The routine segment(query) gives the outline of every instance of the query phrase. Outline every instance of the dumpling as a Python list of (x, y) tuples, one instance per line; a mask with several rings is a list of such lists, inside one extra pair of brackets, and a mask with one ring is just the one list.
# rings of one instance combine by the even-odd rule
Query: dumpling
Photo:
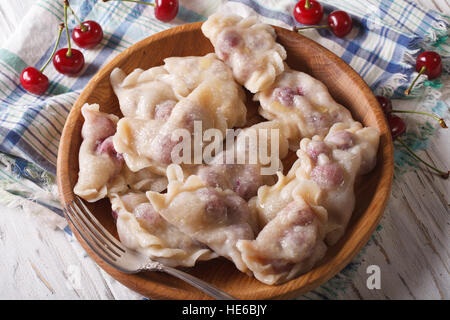
[[(148, 120), (126, 117), (119, 120), (117, 133), (114, 137), (114, 145), (119, 152), (123, 153), (126, 163), (133, 172), (150, 166), (156, 173), (163, 174), (170, 163), (190, 163), (194, 161), (192, 151), (182, 154), (182, 150), (174, 149), (177, 145), (195, 150), (202, 143), (196, 143), (191, 137), (200, 134), (201, 138), (206, 130), (212, 128), (218, 129), (224, 137), (227, 128), (244, 125), (246, 116), (246, 108), (243, 102), (243, 97), (234, 82), (230, 83), (219, 80), (212, 80), (203, 82), (186, 97), (179, 101), (174, 107), (167, 121), (155, 120)], [(197, 128), (197, 134), (192, 135)], [(185, 143), (182, 143), (185, 138)]]
[(356, 122), (349, 127), (341, 123), (334, 124), (325, 139), (321, 139), (317, 136), (312, 139), (303, 139), (300, 144), (298, 165), (294, 166), (295, 174), (298, 184), (299, 193), (310, 203), (317, 203), (328, 210), (328, 228), (326, 238), (326, 243), (333, 246), (344, 233), (353, 211), (355, 202), (354, 185), (356, 176), (366, 173), (372, 169), (376, 162), (376, 152), (378, 148), (379, 133), (375, 128), (369, 127), (363, 128), (361, 124)]
[(165, 166), (152, 159), (152, 150), (147, 146), (154, 140), (163, 124), (160, 120), (149, 120), (125, 117), (120, 119), (117, 125), (117, 133), (114, 135), (113, 140), (116, 150), (122, 154), (128, 167), (132, 171), (136, 172), (144, 168), (148, 168), (161, 175), (165, 173)]
[(345, 230), (354, 208), (355, 199), (354, 190), (355, 177), (371, 170), (374, 166), (379, 137), (377, 130), (369, 127), (363, 128), (361, 124), (354, 122), (350, 127), (342, 123), (334, 124), (325, 138), (317, 136), (302, 139), (297, 154), (298, 158), (286, 176), (278, 172), (278, 182), (273, 186), (262, 186), (258, 191), (258, 195), (250, 200), (249, 206), (254, 214), (258, 215), (258, 226), (261, 230), (254, 241), (240, 240), (237, 245), (244, 261), (258, 280), (268, 284), (281, 283), (309, 270), (325, 255), (327, 248), (326, 244), (333, 245), (340, 239)]
[(231, 191), (208, 187), (195, 175), (191, 175), (185, 181), (181, 166), (171, 164), (167, 169), (167, 174), (169, 181), (168, 189), (166, 194), (147, 192), (147, 196), (155, 209), (171, 224), (175, 226), (181, 231), (196, 240), (206, 245), (219, 255), (230, 259), (240, 271), (246, 272), (247, 268), (236, 246), (237, 241), (241, 239), (254, 240), (254, 235), (251, 224), (251, 219), (247, 204), (244, 200)]
[(190, 267), (195, 265), (196, 261), (209, 260), (218, 256), (202, 244), (181, 232), (175, 227), (162, 218), (149, 202), (144, 192), (128, 192), (120, 195), (116, 194), (110, 197), (112, 208), (117, 218), (116, 222), (118, 234), (121, 241), (127, 247), (138, 251), (152, 259), (171, 267), (182, 266)]
[(78, 181), (74, 188), (75, 194), (88, 201), (93, 202), (103, 198), (107, 195), (107, 185), (119, 175), (124, 165), (124, 161), (122, 155), (116, 151), (113, 144), (112, 137), (116, 131), (116, 124), (119, 118), (114, 115), (107, 114), (99, 111), (99, 104), (90, 105), (86, 104), (82, 107), (81, 111), (85, 121), (81, 132), (83, 140), (80, 147), (79, 156), (79, 166)]
[[(169, 163), (179, 163), (183, 162), (188, 164), (193, 162), (192, 155), (190, 151), (194, 150), (194, 141), (190, 138), (197, 127), (201, 136), (205, 130), (218, 126), (222, 128), (221, 133), (226, 130), (227, 124), (224, 118), (219, 117), (217, 113), (202, 102), (203, 101), (193, 100), (189, 97), (179, 102), (175, 107), (169, 119), (165, 122), (158, 120), (148, 120), (124, 117), (118, 122), (117, 133), (114, 137), (114, 144), (117, 150), (122, 153), (128, 167), (133, 171), (137, 171), (145, 168), (149, 168), (159, 174), (164, 174)], [(184, 149), (185, 145), (188, 150), (181, 150), (173, 149), (178, 145)], [(187, 140), (183, 144), (183, 139)]]
[(327, 216), (326, 210), (321, 207), (310, 207), (301, 197), (297, 197), (280, 211), (275, 218), (268, 223), (257, 236), (255, 240), (239, 240), (237, 246), (242, 255), (243, 260), (258, 280), (270, 285), (282, 283), (310, 270), (326, 253), (327, 247), (323, 241), (324, 234), (323, 229), (326, 222)]
[[(280, 123), (275, 122), (262, 122), (242, 130), (237, 136), (232, 146), (215, 156), (210, 163), (197, 167), (195, 174), (209, 186), (232, 190), (245, 200), (247, 200), (256, 195), (258, 188), (264, 185), (271, 185), (275, 183), (276, 179), (276, 172), (283, 170), (281, 160), (287, 155), (288, 149), (288, 144), (287, 140), (280, 132)], [(267, 151), (263, 150), (264, 143)]]
[[(224, 93), (218, 95), (222, 97), (227, 97), (235, 99), (242, 99), (244, 95), (242, 88), (234, 81), (232, 72), (228, 66), (218, 58), (216, 54), (212, 53), (203, 56), (173, 57), (164, 59), (164, 69), (169, 73), (161, 78), (172, 85), (175, 93), (180, 100), (188, 95), (203, 82), (216, 81), (220, 81), (220, 85), (215, 89)], [(229, 102), (227, 98), (223, 103), (232, 105), (237, 103)], [(221, 113), (227, 114), (223, 107)]]
[(325, 85), (318, 80), (305, 73), (293, 70), (287, 68), (275, 81), (270, 88), (256, 94), (253, 98), (260, 102), (259, 113), (265, 118), (271, 120), (277, 119), (284, 124), (284, 133), (288, 137), (292, 150), (297, 150), (301, 138), (310, 138), (316, 135), (324, 137), (328, 132), (329, 129), (334, 123), (339, 122), (349, 125), (354, 121), (349, 111), (344, 107), (334, 101)]
[(111, 72), (110, 79), (113, 90), (119, 100), (120, 108), (125, 117), (148, 119), (157, 119), (164, 120), (168, 118), (171, 110), (178, 101), (171, 84), (162, 80), (162, 75), (167, 75), (167, 71), (161, 66), (144, 70), (137, 68), (127, 76), (121, 69), (116, 68)]
[[(376, 164), (380, 135), (378, 130), (372, 127), (363, 127), (359, 122), (354, 122), (349, 126), (343, 123), (335, 123), (330, 129), (325, 139), (325, 142), (340, 150), (346, 150), (354, 154), (361, 154), (361, 163), (357, 175), (363, 175), (368, 173), (374, 168)], [(314, 157), (314, 152), (310, 152)]]
[[(114, 147), (124, 155), (125, 162), (133, 172), (148, 167), (158, 174), (163, 174), (170, 163), (193, 162), (192, 152), (186, 152), (182, 155), (182, 150), (174, 149), (177, 145), (183, 148), (187, 145), (192, 150), (202, 144), (190, 141), (192, 136), (202, 136), (205, 131), (211, 128), (218, 129), (224, 137), (226, 129), (244, 125), (246, 121), (245, 95), (242, 89), (233, 79), (232, 73), (226, 65), (215, 57), (215, 53), (200, 57), (166, 58), (162, 71), (155, 71), (151, 74), (157, 74), (164, 88), (166, 83), (170, 83), (175, 90), (178, 101), (172, 105), (168, 100), (153, 107), (149, 105), (145, 107), (149, 110), (153, 108), (148, 117), (124, 117), (119, 121), (117, 133), (114, 137)], [(146, 87), (140, 88), (146, 83), (135, 82), (136, 90), (151, 89)], [(134, 90), (130, 80), (123, 80), (126, 84), (130, 83), (130, 90)], [(199, 132), (192, 135), (197, 127)], [(158, 86), (153, 80), (150, 84)], [(181, 144), (185, 138), (187, 143)], [(153, 68), (141, 74), (150, 72)], [(174, 161), (174, 155), (178, 160)], [(154, 79), (148, 75), (147, 78)], [(151, 100), (147, 99), (146, 104)]]
[(235, 15), (224, 15), (217, 13), (210, 16), (207, 21), (202, 24), (202, 31), (207, 38), (211, 41), (215, 49), (217, 56), (227, 64), (232, 69), (234, 77), (238, 83), (244, 86), (252, 93), (267, 89), (274, 81), (276, 77), (285, 70), (283, 61), (286, 59), (286, 51), (280, 44), (275, 41), (276, 37), (274, 29), (269, 25), (258, 22), (257, 18), (253, 16), (245, 18)]
[(196, 124), (200, 125), (199, 129), (201, 134), (206, 130), (215, 126), (217, 121), (221, 122), (222, 129), (224, 132), (227, 126), (226, 122), (222, 117), (220, 120), (216, 113), (206, 105), (201, 104), (201, 101), (196, 100), (192, 100), (188, 97), (179, 102), (175, 107), (170, 117), (167, 121), (154, 120), (148, 120), (124, 117), (118, 122), (117, 133), (114, 137), (114, 144), (117, 150), (122, 153), (126, 162), (128, 167), (133, 171), (137, 171), (145, 168), (149, 168), (159, 174), (165, 174), (167, 166), (171, 163), (192, 162), (191, 154), (188, 154), (188, 161), (183, 155), (181, 151), (177, 152), (173, 149), (178, 145), (184, 148), (183, 139), (187, 139), (186, 144), (192, 151), (194, 142), (191, 138), (193, 132)]
[[(211, 125), (203, 124), (204, 129), (209, 127), (219, 129), (224, 133), (227, 128), (239, 127), (244, 125), (246, 121), (246, 116), (245, 95), (238, 85), (230, 78), (231, 82), (212, 78), (199, 84), (187, 97), (182, 99), (175, 107), (167, 122), (168, 127), (184, 128), (191, 129), (194, 121), (198, 120), (203, 121), (209, 121)], [(208, 118), (200, 114), (203, 112), (208, 115)]]
[(294, 163), (287, 176), (280, 174), (277, 183), (273, 186), (262, 186), (258, 191), (257, 197), (251, 199), (249, 206), (257, 214), (260, 228), (264, 226), (277, 216), (278, 212), (291, 202), (295, 194), (301, 196), (308, 204), (324, 207), (328, 213), (328, 220), (326, 228), (326, 244), (333, 245), (343, 235), (354, 208), (355, 201), (354, 184), (356, 176), (366, 173), (372, 169), (376, 162), (376, 152), (378, 148), (379, 134), (377, 130), (371, 127), (363, 128), (361, 124), (355, 122), (349, 127), (342, 123), (338, 123), (332, 126), (328, 135), (324, 138), (315, 135), (312, 139), (304, 138), (300, 144), (300, 148), (297, 152), (298, 160)]
[(188, 96), (198, 87), (203, 86), (203, 90), (198, 90), (196, 99), (212, 99), (211, 105), (217, 109), (218, 113), (227, 123), (231, 123), (231, 127), (244, 125), (246, 120), (245, 94), (240, 86), (234, 81), (232, 71), (212, 52), (204, 56), (178, 57), (165, 58), (163, 66), (154, 67), (147, 70), (136, 69), (127, 76), (121, 69), (115, 68), (111, 74), (111, 82), (113, 89), (119, 100), (121, 111), (125, 117), (147, 119), (168, 120), (176, 104)]

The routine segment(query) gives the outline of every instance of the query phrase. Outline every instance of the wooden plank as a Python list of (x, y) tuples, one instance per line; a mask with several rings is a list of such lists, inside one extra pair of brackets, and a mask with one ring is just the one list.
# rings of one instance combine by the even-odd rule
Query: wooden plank
[[(128, 289), (104, 273), (85, 253), (77, 242), (60, 229), (56, 230), (44, 224), (42, 218), (14, 209), (0, 207), (0, 256), (0, 269), (2, 273), (0, 280), (0, 298), (5, 299), (141, 299), (141, 296)], [(79, 274), (79, 283), (76, 281)]]

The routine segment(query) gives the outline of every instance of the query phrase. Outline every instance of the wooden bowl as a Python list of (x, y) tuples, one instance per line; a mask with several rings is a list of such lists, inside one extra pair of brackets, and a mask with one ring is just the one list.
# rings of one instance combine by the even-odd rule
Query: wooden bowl
[[(219, 259), (200, 263), (193, 268), (186, 268), (188, 272), (213, 284), (238, 298), (245, 299), (291, 298), (311, 290), (328, 280), (346, 266), (366, 243), (380, 221), (389, 196), (393, 177), (393, 147), (389, 129), (383, 113), (370, 89), (355, 71), (334, 54), (311, 40), (289, 30), (275, 27), (279, 42), (286, 48), (288, 57), (287, 62), (291, 68), (306, 72), (325, 83), (335, 100), (348, 108), (354, 117), (365, 125), (375, 127), (380, 131), (381, 135), (377, 166), (371, 173), (361, 178), (356, 187), (356, 207), (344, 237), (334, 246), (329, 249), (324, 259), (311, 271), (282, 285), (272, 286), (266, 285), (238, 271), (230, 261)], [(210, 42), (200, 31), (201, 23), (194, 23), (176, 27), (154, 35), (137, 43), (117, 56), (95, 75), (81, 94), (71, 111), (64, 128), (59, 148), (57, 167), (57, 178), (61, 201), (63, 205), (74, 198), (73, 188), (77, 182), (78, 172), (78, 154), (81, 141), (81, 129), (83, 120), (80, 110), (84, 103), (99, 103), (102, 111), (121, 116), (118, 102), (110, 84), (109, 77), (112, 70), (118, 66), (128, 73), (138, 67), (145, 69), (163, 64), (163, 58), (174, 56), (204, 55), (214, 50)], [(156, 299), (208, 299), (205, 294), (179, 280), (165, 274), (154, 272), (145, 272), (131, 275), (122, 273), (106, 264), (92, 252), (73, 227), (76, 236), (89, 255), (108, 273), (123, 284), (145, 296)], [(88, 205), (101, 223), (112, 233), (117, 235), (108, 199)], [(255, 104), (248, 98), (249, 123), (254, 122), (257, 118)]]

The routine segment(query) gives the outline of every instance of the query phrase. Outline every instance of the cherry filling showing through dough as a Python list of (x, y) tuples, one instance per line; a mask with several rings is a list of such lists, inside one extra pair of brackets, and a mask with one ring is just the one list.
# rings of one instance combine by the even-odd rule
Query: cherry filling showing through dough
[(336, 163), (332, 163), (330, 164), (326, 164), (317, 166), (312, 170), (310, 175), (313, 181), (314, 181), (318, 184), (320, 188), (325, 189), (331, 189), (336, 187), (340, 185), (344, 182), (344, 174), (342, 168)]
[(345, 131), (337, 131), (327, 138), (327, 142), (334, 144), (338, 149), (345, 150), (350, 148), (354, 146), (354, 136), (352, 133)]
[(176, 101), (170, 100), (169, 100), (157, 105), (156, 105), (154, 113), (154, 119), (161, 120), (167, 120), (170, 116), (175, 105), (176, 105)]
[(234, 195), (221, 196), (214, 188), (203, 188), (198, 191), (198, 195), (201, 201), (205, 203), (205, 218), (209, 222), (216, 224), (221, 224), (225, 225), (228, 223), (232, 223), (248, 219), (249, 215), (248, 208), (245, 201), (241, 197)]
[(228, 30), (230, 31), (222, 32), (219, 36), (219, 37), (217, 41), (217, 48), (218, 46), (217, 53), (220, 59), (226, 60), (230, 57), (229, 56), (233, 49), (237, 48), (239, 46), (243, 43), (243, 39), (242, 38), (237, 32), (233, 30)]
[(274, 97), (281, 103), (286, 106), (293, 106), (294, 98), (295, 95), (303, 96), (304, 94), (303, 89), (299, 87), (294, 89), (289, 87), (284, 87), (282, 88), (275, 88), (273, 94)]
[(331, 152), (331, 150), (325, 142), (321, 141), (311, 141), (308, 146), (307, 149), (307, 153), (312, 160), (317, 161), (318, 158), (320, 154), (324, 154), (328, 156)]
[(111, 136), (110, 136), (102, 142), (98, 141), (97, 144), (96, 152), (100, 154), (106, 154), (119, 163), (123, 165), (124, 161), (122, 154), (118, 153), (114, 147), (113, 141), (113, 137)]
[(150, 203), (142, 203), (135, 208), (134, 213), (138, 221), (140, 221), (146, 229), (150, 230), (157, 230), (160, 224), (161, 224), (165, 221), (153, 207)]

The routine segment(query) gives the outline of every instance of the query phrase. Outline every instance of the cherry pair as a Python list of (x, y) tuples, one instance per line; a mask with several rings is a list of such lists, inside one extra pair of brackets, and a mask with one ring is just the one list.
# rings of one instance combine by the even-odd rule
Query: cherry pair
[(387, 118), (390, 127), (392, 138), (400, 143), (408, 152), (412, 156), (419, 161), (423, 163), (431, 169), (438, 173), (442, 177), (446, 180), (449, 176), (449, 171), (445, 172), (438, 169), (421, 159), (400, 137), (406, 130), (406, 125), (404, 121), (399, 117), (392, 113), (410, 113), (423, 115), (431, 117), (439, 122), (442, 128), (447, 128), (445, 121), (441, 118), (435, 115), (423, 112), (406, 110), (393, 110), (391, 100), (383, 96), (376, 96), (377, 99), (381, 107)]
[(344, 37), (351, 32), (353, 25), (352, 20), (349, 14), (344, 11), (333, 11), (327, 18), (328, 25), (313, 26), (321, 21), (323, 16), (323, 9), (321, 3), (315, 0), (300, 0), (294, 8), (294, 17), (300, 24), (310, 25), (307, 27), (294, 27), (294, 31), (299, 32), (297, 31), (313, 28), (319, 29), (320, 28), (331, 28), (331, 31), (338, 37)]
[[(59, 29), (58, 37), (51, 55), (40, 71), (33, 67), (28, 67), (22, 71), (20, 80), (23, 87), (29, 92), (38, 95), (42, 94), (49, 88), (49, 79), (43, 72), (51, 60), (53, 60), (54, 67), (59, 72), (66, 75), (75, 75), (79, 73), (83, 67), (85, 62), (83, 53), (79, 50), (72, 48), (69, 31), (67, 24), (67, 12), (69, 8), (79, 24), (74, 29), (72, 33), (72, 37), (75, 43), (80, 47), (86, 49), (92, 48), (99, 44), (103, 37), (103, 31), (100, 25), (94, 21), (89, 21), (81, 22), (73, 10), (70, 6), (68, 1), (64, 0), (64, 24), (60, 24)], [(68, 48), (64, 48), (56, 51), (59, 44), (62, 32), (65, 27), (68, 40)]]

